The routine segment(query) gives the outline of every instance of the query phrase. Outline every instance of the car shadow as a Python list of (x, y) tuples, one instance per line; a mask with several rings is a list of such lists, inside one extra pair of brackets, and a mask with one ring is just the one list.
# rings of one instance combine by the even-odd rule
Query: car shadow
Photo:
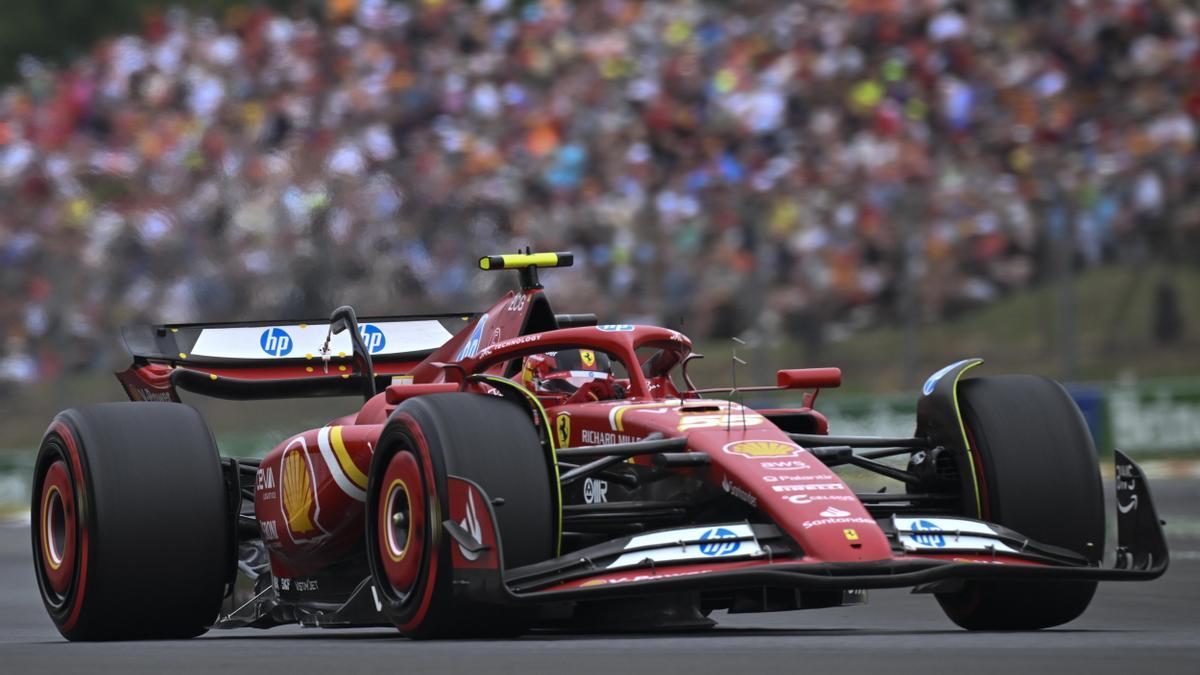
[[(594, 632), (547, 630), (536, 630), (518, 638), (502, 639), (480, 638), (459, 638), (421, 642), (427, 644), (463, 642), (478, 643), (588, 642), (592, 641), (669, 639), (674, 640), (764, 637), (819, 638), (842, 637), (866, 638), (871, 637), (927, 637), (936, 636), (952, 638), (956, 635), (967, 637), (985, 634), (1076, 634), (1081, 635), (1128, 634), (1140, 632), (1135, 630), (1090, 629), (1056, 629), (1036, 631), (968, 631), (950, 628), (913, 630), (909, 629), (802, 628), (715, 627), (709, 630), (641, 632), (624, 632), (616, 631)], [(385, 629), (357, 630), (326, 629), (301, 632), (271, 633), (266, 632), (249, 634), (241, 631), (234, 633), (211, 632), (198, 639), (224, 641), (262, 640), (266, 641), (289, 640), (407, 641), (398, 632)]]

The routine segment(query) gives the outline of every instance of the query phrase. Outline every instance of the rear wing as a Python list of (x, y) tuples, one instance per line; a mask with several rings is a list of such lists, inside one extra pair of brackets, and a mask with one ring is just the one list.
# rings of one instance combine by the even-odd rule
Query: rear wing
[[(175, 387), (222, 398), (243, 399), (352, 395), (361, 390), (360, 376), (354, 373), (351, 338), (347, 331), (329, 338), (328, 358), (321, 352), (330, 330), (328, 319), (310, 320), (131, 326), (122, 329), (123, 340), (134, 361), (130, 369), (116, 374), (132, 400), (179, 400)], [(405, 374), (462, 330), (477, 314), (463, 313), (431, 315), (364, 317), (358, 321), (359, 332), (374, 365), (376, 378), (382, 384)]]

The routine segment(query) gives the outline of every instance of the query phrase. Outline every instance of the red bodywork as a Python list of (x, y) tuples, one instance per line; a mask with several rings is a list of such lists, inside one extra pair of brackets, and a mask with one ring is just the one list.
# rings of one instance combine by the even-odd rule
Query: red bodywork
[[(334, 420), (328, 427), (299, 434), (280, 443), (261, 461), (255, 505), (277, 578), (309, 575), (361, 549), (366, 478), (374, 443), (408, 386), (424, 394), (444, 387), (422, 387), (439, 383), (462, 386), (466, 375), (480, 373), (504, 376), (507, 364), (530, 354), (581, 346), (606, 352), (628, 373), (627, 395), (621, 400), (576, 402), (554, 395), (541, 397), (555, 432), (556, 447), (593, 445), (640, 440), (656, 432), (666, 437), (687, 436), (689, 451), (706, 453), (713, 459), (708, 467), (689, 470), (709, 484), (745, 495), (798, 544), (811, 562), (859, 562), (889, 559), (892, 555), (888, 540), (848, 485), (762, 415), (733, 402), (681, 396), (669, 376), (646, 377), (639, 361), (638, 350), (666, 350), (678, 364), (691, 352), (691, 342), (677, 331), (651, 326), (579, 327), (522, 335), (527, 311), (543, 291), (534, 289), (510, 293), (409, 372), (413, 385), (394, 385), (367, 402), (359, 413)], [(835, 384), (841, 375), (834, 369), (821, 369), (811, 374), (790, 370), (780, 378), (783, 386)], [(481, 333), (474, 355), (456, 358), (475, 333)], [(293, 454), (303, 457), (303, 463), (288, 462)]]
[[(376, 366), (376, 374), (404, 375), (408, 383), (394, 384), (364, 403), (358, 412), (334, 419), (327, 426), (288, 437), (261, 461), (256, 480), (255, 509), (276, 579), (308, 577), (363, 550), (365, 492), (372, 453), (387, 420), (400, 402), (414, 395), (457, 390), (488, 392), (472, 375), (515, 376), (514, 364), (530, 354), (573, 348), (602, 350), (623, 367), (623, 399), (594, 401), (586, 396), (539, 395), (551, 427), (546, 431), (557, 448), (632, 442), (658, 433), (667, 438), (686, 436), (688, 451), (710, 456), (708, 466), (678, 469), (757, 508), (803, 551), (803, 557), (789, 559), (790, 564), (829, 563), (868, 563), (924, 554), (895, 553), (881, 527), (840, 478), (767, 418), (776, 413), (797, 413), (810, 416), (820, 433), (828, 433), (825, 419), (809, 408), (755, 411), (731, 401), (702, 398), (703, 391), (681, 391), (669, 374), (691, 355), (691, 341), (676, 331), (658, 327), (626, 325), (531, 329), (532, 313), (550, 314), (548, 303), (540, 287), (510, 293), (419, 362), (393, 361)], [(204, 367), (193, 363), (144, 363), (119, 375), (132, 397), (145, 392), (176, 398), (170, 382), (171, 369), (183, 366), (211, 376), (250, 379), (310, 378), (323, 374), (311, 366)], [(769, 559), (659, 566), (655, 568), (601, 573), (546, 589), (553, 590), (668, 578), (771, 564)], [(752, 389), (815, 389), (841, 383), (837, 368), (779, 371), (778, 386)], [(354, 365), (343, 354), (324, 377), (347, 378)], [(959, 554), (959, 560), (1034, 565), (1034, 561)], [(477, 567), (481, 563), (455, 559), (456, 568)], [(450, 487), (456, 496), (466, 488), (454, 482)], [(805, 392), (805, 403), (810, 406), (816, 392)]]

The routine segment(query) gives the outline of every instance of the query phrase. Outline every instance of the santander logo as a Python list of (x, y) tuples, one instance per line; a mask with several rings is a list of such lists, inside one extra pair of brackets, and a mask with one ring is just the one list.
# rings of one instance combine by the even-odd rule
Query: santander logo
[(849, 516), (849, 512), (834, 507), (830, 507), (820, 512), (820, 516), (827, 518), (837, 518)]

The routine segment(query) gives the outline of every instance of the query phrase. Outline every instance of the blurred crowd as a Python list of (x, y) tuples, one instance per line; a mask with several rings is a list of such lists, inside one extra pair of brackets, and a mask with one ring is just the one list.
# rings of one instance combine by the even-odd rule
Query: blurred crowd
[(62, 67), (23, 60), (20, 80), (0, 89), (0, 379), (26, 381), (74, 370), (122, 365), (116, 335), (121, 324), (324, 316), (338, 304), (353, 303), (361, 315), (483, 308), (509, 280), (475, 271), (475, 256), (522, 249), (575, 251), (577, 270), (542, 273), (559, 311), (597, 311), (605, 320), (664, 322), (699, 338), (754, 330), (818, 343), (827, 333), (896, 321), (910, 314), (934, 321), (1074, 268), (1163, 256), (1200, 261), (1200, 10), (1185, 0), (1016, 1), (848, 0), (843, 2), (570, 0), (331, 0), (281, 13), (249, 3), (215, 18), (173, 9), (150, 15), (140, 31), (104, 41)]

